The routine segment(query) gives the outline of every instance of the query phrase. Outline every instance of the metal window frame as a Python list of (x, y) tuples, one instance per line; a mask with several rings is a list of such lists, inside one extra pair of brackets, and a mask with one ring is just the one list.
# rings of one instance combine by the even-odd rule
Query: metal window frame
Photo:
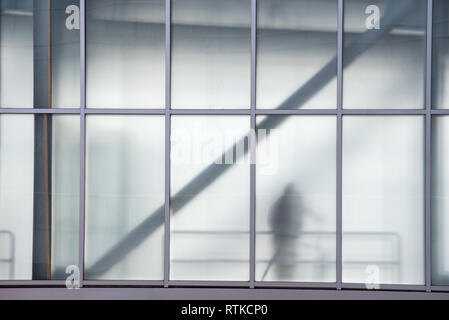
[[(250, 104), (248, 109), (230, 109), (222, 110), (200, 109), (171, 109), (171, 0), (165, 0), (165, 109), (92, 109), (86, 107), (86, 0), (80, 0), (80, 109), (66, 109), (0, 108), (0, 114), (25, 114), (80, 115), (80, 199), (79, 222), (79, 250), (80, 290), (66, 290), (64, 280), (8, 280), (0, 281), (0, 299), (18, 298), (85, 299), (102, 297), (109, 298), (208, 299), (347, 299), (449, 299), (449, 286), (435, 286), (431, 284), (431, 227), (430, 223), (431, 125), (433, 115), (449, 115), (449, 109), (432, 109), (431, 85), (432, 73), (432, 18), (433, 0), (427, 0), (425, 103), (424, 109), (343, 109), (343, 46), (344, 24), (344, 0), (338, 0), (337, 27), (337, 103), (335, 109), (256, 109), (257, 1), (251, 0), (251, 47)], [(250, 117), (251, 134), (256, 131), (256, 115), (334, 115), (337, 122), (336, 142), (337, 146), (336, 163), (336, 185), (336, 282), (284, 282), (256, 281), (255, 275), (256, 253), (256, 210), (255, 206), (256, 170), (255, 165), (256, 149), (255, 140), (251, 139), (250, 148), (250, 234), (249, 281), (188, 281), (170, 280), (170, 123), (172, 115), (246, 115)], [(342, 120), (344, 115), (421, 115), (425, 120), (425, 202), (424, 218), (425, 240), (425, 283), (421, 285), (381, 284), (379, 289), (369, 290), (361, 283), (343, 283), (342, 278)], [(165, 115), (165, 204), (164, 247), (164, 273), (162, 280), (84, 280), (85, 210), (85, 196), (86, 116), (91, 114), (114, 115)]]
[(338, 0), (337, 25), (337, 127), (336, 135), (337, 139), (336, 170), (336, 188), (337, 192), (336, 197), (336, 289), (340, 291), (342, 288), (342, 275), (343, 271), (342, 262), (342, 187), (342, 149), (343, 131), (342, 127), (343, 117), (343, 52), (344, 16), (344, 4), (343, 0)]

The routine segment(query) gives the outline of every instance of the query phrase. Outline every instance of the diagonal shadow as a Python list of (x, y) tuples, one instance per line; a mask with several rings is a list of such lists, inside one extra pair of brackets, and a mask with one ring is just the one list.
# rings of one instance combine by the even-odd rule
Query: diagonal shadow
[[(85, 270), (85, 277), (91, 279), (95, 278), (107, 271), (141, 243), (158, 228), (164, 224), (165, 216), (165, 205), (161, 205), (158, 209), (126, 235), (101, 258), (90, 267)], [(347, 67), (365, 52), (385, 36), (400, 22), (418, 6), (420, 0), (413, 0), (405, 4), (401, 1), (391, 1), (386, 14), (382, 16), (382, 28), (377, 30), (367, 30), (356, 37), (349, 45), (344, 48), (343, 68)], [(337, 76), (337, 65), (338, 57), (336, 56), (302, 86), (281, 103), (277, 110), (294, 109), (299, 108), (333, 79)], [(192, 195), (199, 194), (233, 166), (231, 165), (213, 163), (206, 168), (171, 198), (172, 215), (176, 214), (193, 199)], [(285, 121), (286, 117), (268, 117), (258, 125), (267, 128), (275, 128)], [(217, 160), (217, 162), (230, 153), (240, 144), (244, 145), (246, 139), (252, 135), (248, 134), (223, 153)], [(245, 147), (245, 152), (236, 156), (243, 156), (249, 151)]]

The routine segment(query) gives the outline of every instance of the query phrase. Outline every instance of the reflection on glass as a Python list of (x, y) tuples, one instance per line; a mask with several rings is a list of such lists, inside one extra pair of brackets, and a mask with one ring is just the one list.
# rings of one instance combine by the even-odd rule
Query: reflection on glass
[(0, 261), (0, 280), (29, 280), (66, 279), (65, 269), (69, 265), (78, 265), (79, 177), (80, 173), (79, 162), (79, 118), (75, 116), (0, 115)]
[(174, 108), (249, 108), (250, 100), (250, 23), (251, 19), (250, 0), (172, 0), (172, 104)]
[(163, 224), (164, 218), (159, 209), (164, 203), (164, 120), (162, 116), (88, 116), (86, 136), (86, 222), (85, 279), (136, 280), (158, 280), (163, 278)]
[(256, 281), (335, 281), (335, 265), (336, 169), (336, 120), (334, 116), (266, 116), (258, 118), (257, 132), (258, 136), (256, 186)]
[(49, 1), (43, 0), (6, 0), (0, 2), (0, 107), (13, 108), (79, 108), (80, 81), (79, 70), (79, 27), (72, 18), (79, 19), (79, 0), (72, 1), (68, 0)]
[(424, 107), (426, 40), (426, 10), (427, 2), (420, 0), (346, 0), (345, 4), (344, 33), (344, 47), (343, 51), (344, 67), (343, 104), (346, 108), (386, 109), (391, 108), (419, 109)]
[(440, 116), (433, 119), (432, 128), (432, 172), (431, 197), (432, 201), (431, 205), (432, 241), (432, 285), (449, 285), (449, 236), (447, 230), (449, 230), (449, 217), (448, 213), (449, 199), (449, 167), (448, 163), (449, 155), (449, 148), (446, 146), (449, 138), (449, 117), (445, 116)]
[(56, 108), (80, 108), (80, 43), (79, 20), (79, 0), (51, 0), (52, 10), (51, 39), (52, 52), (51, 50), (52, 68), (52, 105)]
[(420, 116), (344, 116), (343, 121), (343, 194), (342, 202), (343, 226), (343, 281), (351, 283), (365, 283), (422, 284), (424, 283), (424, 119)]
[(433, 0), (433, 36), (432, 43), (433, 47), (432, 51), (433, 55), (432, 60), (432, 106), (436, 109), (449, 109), (449, 98), (448, 89), (449, 83), (447, 79), (449, 75), (449, 2), (446, 0)]
[(247, 135), (249, 131), (249, 116), (172, 116), (171, 148), (171, 213), (170, 278), (176, 280), (249, 280), (249, 229), (250, 175), (248, 153), (248, 142)]
[(87, 65), (87, 106), (94, 108), (164, 108), (165, 85), (165, 0), (143, 0), (139, 1), (113, 0), (88, 0), (86, 6), (87, 49), (86, 53)]
[[(257, 98), (258, 108), (284, 108), (289, 109), (302, 108), (336, 108), (336, 81), (337, 65), (336, 61), (337, 47), (337, 1), (331, 0), (260, 0), (257, 4)], [(309, 84), (318, 73), (320, 73), (313, 86)]]

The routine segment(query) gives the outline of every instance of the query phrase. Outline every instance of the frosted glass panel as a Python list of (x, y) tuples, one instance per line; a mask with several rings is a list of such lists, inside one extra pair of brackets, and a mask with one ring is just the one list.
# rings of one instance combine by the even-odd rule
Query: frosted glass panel
[[(0, 32), (0, 106), (14, 108), (33, 108), (33, 1), (1, 1)], [(15, 12), (21, 12), (26, 14), (18, 14)]]
[(172, 116), (171, 148), (171, 251), (170, 278), (174, 280), (249, 280), (249, 230), (250, 176), (247, 139), (240, 140), (249, 133), (249, 116)]
[(34, 123), (32, 115), (0, 115), (0, 183), (0, 229), (1, 245), (0, 249), (1, 259), (9, 259), (14, 258), (14, 263), (0, 263), (1, 279), (32, 279), (33, 253), (33, 185), (34, 163)]
[(304, 108), (335, 108), (337, 96), (336, 76), (337, 68), (336, 60), (337, 50), (337, 1), (331, 0), (259, 0), (257, 6), (257, 108), (283, 108), (287, 109)]
[(165, 0), (143, 0), (139, 1), (113, 0), (88, 0), (86, 13), (87, 33), (87, 106), (94, 108), (163, 108), (165, 103)]
[(420, 116), (344, 116), (343, 121), (343, 194), (342, 202), (343, 226), (343, 282), (364, 283), (424, 284), (424, 118)]
[(449, 83), (448, 79), (449, 73), (449, 11), (449, 2), (446, 0), (434, 0), (433, 3), (433, 36), (432, 43), (433, 47), (432, 68), (432, 104), (434, 109), (449, 109)]
[(250, 23), (251, 19), (250, 0), (172, 0), (172, 108), (204, 108), (208, 109), (235, 108), (249, 108), (250, 100)]
[(264, 116), (257, 118), (258, 140), (256, 173), (256, 281), (300, 281), (331, 282), (335, 281), (336, 269), (335, 259), (336, 235), (336, 116)]
[(432, 285), (449, 285), (449, 235), (447, 231), (449, 228), (449, 217), (448, 213), (449, 199), (449, 167), (448, 163), (449, 157), (449, 148), (446, 146), (449, 138), (449, 117), (445, 116), (438, 116), (433, 119), (432, 128), (432, 182), (431, 186), (432, 198), (431, 207), (432, 211), (431, 216), (432, 230), (431, 234), (432, 238)]
[(344, 67), (343, 104), (344, 108), (389, 109), (421, 109), (424, 105), (426, 43), (426, 1), (418, 0), (346, 0), (344, 7), (344, 47), (343, 51)]
[(23, 280), (66, 279), (65, 271), (67, 266), (78, 264), (79, 171), (79, 118), (75, 116), (0, 115), (0, 260), (6, 260), (0, 262), (0, 280)]
[(54, 115), (52, 118), (52, 135), (53, 139), (52, 146), (53, 153), (52, 158), (52, 179), (51, 183), (53, 192), (52, 197), (52, 245), (51, 249), (52, 255), (52, 273), (59, 279), (66, 279), (68, 275), (65, 272), (67, 266), (78, 264), (79, 213), (80, 171), (80, 121), (79, 116), (73, 115), (68, 116)]
[(87, 121), (86, 181), (86, 247), (85, 260), (86, 266), (85, 275), (86, 279), (109, 279), (113, 280), (134, 279), (163, 279), (163, 215), (158, 215), (158, 208), (164, 204), (164, 122), (163, 116), (88, 116)]
[(79, 25), (79, 0), (60, 0), (56, 1), (36, 0), (3, 0), (0, 5), (0, 107), (9, 108), (79, 108), (80, 100)]
[(55, 0), (51, 1), (52, 9), (52, 25), (51, 41), (52, 49), (51, 53), (52, 63), (52, 104), (54, 108), (80, 108), (80, 43), (79, 20), (78, 8), (80, 0)]

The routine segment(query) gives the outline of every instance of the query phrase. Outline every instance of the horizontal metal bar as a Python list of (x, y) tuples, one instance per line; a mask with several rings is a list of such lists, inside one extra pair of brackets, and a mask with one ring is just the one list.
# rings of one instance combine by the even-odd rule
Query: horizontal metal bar
[[(167, 284), (171, 287), (200, 287), (233, 288), (249, 288), (250, 281), (198, 281), (170, 280)], [(324, 288), (335, 289), (337, 283), (333, 282), (292, 282), (270, 281), (255, 281), (255, 287), (260, 288), (288, 288), (299, 289), (303, 288), (320, 289)], [(125, 287), (146, 287), (150, 286), (155, 287), (164, 287), (164, 280), (85, 280), (83, 285), (87, 286)], [(372, 291), (414, 291), (418, 292), (427, 290), (425, 285), (420, 285), (380, 284), (378, 289), (367, 289), (365, 285), (360, 283), (342, 283), (342, 289), (352, 289)], [(65, 280), (1, 280), (0, 286), (5, 287), (24, 287), (66, 286)], [(432, 291), (445, 292), (449, 292), (449, 286), (432, 286)]]
[(435, 109), (430, 111), (432, 115), (449, 115), (449, 109)]
[(302, 115), (302, 114), (309, 115), (330, 115), (336, 115), (338, 110), (334, 109), (290, 109), (292, 110), (284, 109), (258, 109), (255, 111), (256, 115), (297, 115), (295, 114)]
[(334, 282), (293, 282), (273, 281), (256, 281), (255, 283), (255, 287), (262, 288), (299, 288), (297, 289), (304, 288), (324, 288), (335, 289), (337, 284)]
[(33, 286), (31, 287), (40, 286), (65, 286), (66, 284), (65, 280), (0, 280), (0, 286), (3, 287), (8, 287), (29, 286)]
[(159, 300), (163, 299), (168, 300), (336, 300), (346, 299), (369, 300), (383, 300), (387, 299), (394, 300), (423, 300), (445, 300), (449, 299), (449, 292), (418, 292), (408, 291), (400, 292), (369, 290), (365, 291), (359, 290), (311, 289), (294, 289), (286, 288), (256, 289), (244, 288), (240, 289), (220, 288), (108, 288), (84, 287), (77, 290), (69, 290), (65, 288), (16, 288), (0, 289), (0, 300), (35, 299), (81, 300), (96, 299), (115, 300), (120, 299), (137, 300), (135, 299), (155, 300)]
[(116, 109), (90, 109), (86, 108), (85, 110), (85, 114), (122, 114), (126, 115), (127, 114), (132, 115), (136, 114), (141, 115), (150, 114), (157, 114), (164, 115), (165, 113), (165, 109), (122, 109), (124, 108)]
[(431, 291), (444, 292), (449, 292), (449, 286), (438, 286), (432, 285), (431, 287)]
[(85, 285), (83, 286), (120, 286), (118, 287), (138, 286), (143, 287), (148, 286), (163, 287), (165, 281), (161, 280), (84, 280), (83, 284)]
[(168, 282), (168, 286), (171, 287), (175, 287), (173, 286), (180, 287), (234, 287), (249, 288), (250, 284), (250, 281), (199, 281), (177, 280), (169, 280)]
[[(342, 115), (425, 115), (427, 110), (421, 109), (342, 109)], [(337, 115), (337, 109), (258, 109), (254, 111), (256, 115)], [(180, 109), (174, 110), (172, 109), (169, 111), (171, 115), (251, 115), (251, 109)], [(43, 109), (21, 108), (0, 108), (0, 114), (81, 114), (81, 109)], [(121, 109), (86, 109), (85, 114), (156, 114), (165, 115), (165, 109)], [(449, 115), (449, 109), (440, 109), (431, 111), (431, 115)]]
[(402, 291), (426, 291), (426, 286), (424, 285), (419, 285), (397, 284), (379, 284), (379, 289), (368, 289), (365, 284), (359, 283), (343, 283), (342, 286), (343, 289), (364, 289), (370, 291), (374, 290), (375, 291), (389, 290)]
[(57, 109), (44, 109), (24, 108), (0, 108), (0, 114), (80, 114), (80, 109), (68, 109), (63, 108)]
[(170, 112), (171, 115), (225, 115), (250, 115), (252, 110), (248, 109), (171, 109)]
[(343, 115), (424, 115), (426, 114), (426, 110), (422, 109), (343, 109), (342, 112)]

